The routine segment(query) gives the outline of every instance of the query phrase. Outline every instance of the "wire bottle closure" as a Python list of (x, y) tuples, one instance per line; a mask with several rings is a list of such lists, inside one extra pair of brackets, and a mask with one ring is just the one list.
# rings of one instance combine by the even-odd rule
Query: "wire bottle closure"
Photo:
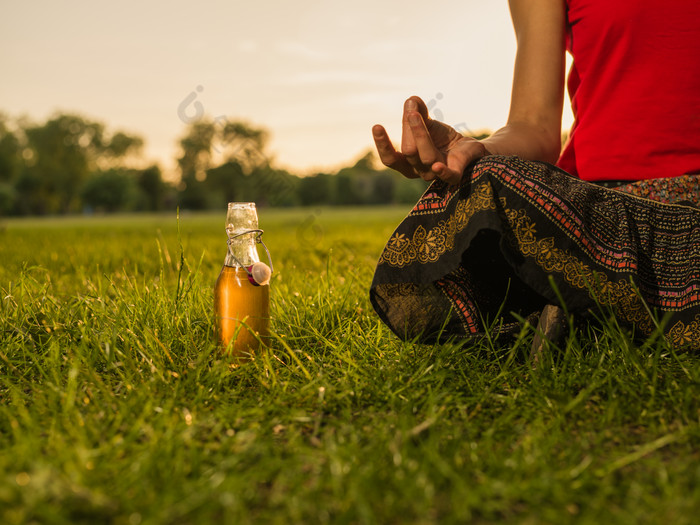
[[(227, 248), (230, 255), (237, 264), (246, 271), (248, 279), (253, 285), (258, 286), (268, 284), (271, 273), (274, 272), (270, 252), (262, 239), (264, 230), (260, 229), (252, 229), (241, 231), (235, 234), (226, 227), (227, 243)], [(236, 238), (249, 234), (255, 234), (255, 243), (260, 244), (264, 247), (268, 260), (269, 266), (264, 263), (260, 262), (255, 263), (249, 266), (244, 266), (233, 253), (232, 244)]]

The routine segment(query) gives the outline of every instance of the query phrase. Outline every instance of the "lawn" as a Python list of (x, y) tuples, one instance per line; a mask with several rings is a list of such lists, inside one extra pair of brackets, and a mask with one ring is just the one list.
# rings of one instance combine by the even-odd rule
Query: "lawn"
[(498, 346), (487, 340), (430, 346), (400, 342), (378, 321), (366, 294), (381, 246), (408, 209), (392, 208), (261, 210), (259, 220), (275, 266), (271, 292), (272, 342), (250, 363), (234, 367), (216, 351), (211, 292), (225, 255), (224, 210), (218, 214), (131, 216), (0, 221), (0, 523), (206, 524), (211, 523), (635, 523), (691, 524), (700, 513), (700, 357), (670, 350), (661, 339), (635, 342), (612, 323), (602, 330), (573, 331), (561, 346), (549, 350), (535, 369), (527, 359), (532, 332), (526, 329), (515, 342)]

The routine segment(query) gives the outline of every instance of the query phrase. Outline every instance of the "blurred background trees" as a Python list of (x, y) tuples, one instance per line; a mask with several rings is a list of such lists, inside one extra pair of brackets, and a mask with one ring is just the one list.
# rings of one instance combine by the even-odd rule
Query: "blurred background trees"
[(165, 181), (160, 165), (147, 165), (142, 157), (143, 139), (122, 131), (110, 131), (101, 123), (76, 114), (57, 114), (40, 124), (23, 119), (13, 119), (0, 112), (0, 215), (31, 215), (152, 211), (179, 208), (193, 210), (224, 209), (228, 201), (252, 201), (261, 206), (370, 205), (415, 202), (426, 188), (424, 181), (405, 179), (389, 170), (376, 168), (373, 152), (365, 153), (352, 165), (331, 173), (321, 173), (300, 177), (276, 166), (268, 150), (269, 131), (242, 121), (225, 121), (203, 118), (189, 124), (178, 144), (178, 180)]
[(162, 208), (165, 198), (164, 184), (158, 166), (138, 169), (128, 167), (139, 161), (143, 142), (140, 137), (120, 131), (110, 134), (101, 123), (73, 114), (57, 114), (41, 125), (24, 120), (12, 121), (5, 115), (0, 115), (0, 213), (22, 215), (60, 214), (99, 211), (157, 210)]

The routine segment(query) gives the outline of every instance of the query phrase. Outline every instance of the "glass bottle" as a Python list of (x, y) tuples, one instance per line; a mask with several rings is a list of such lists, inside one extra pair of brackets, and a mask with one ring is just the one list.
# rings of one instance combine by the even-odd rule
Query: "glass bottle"
[(271, 270), (265, 263), (260, 262), (256, 245), (261, 240), (262, 230), (258, 229), (258, 219), (255, 203), (229, 203), (226, 221), (226, 231), (228, 238), (228, 249), (224, 264), (215, 285), (214, 296), (218, 341), (225, 353), (235, 358), (242, 359), (248, 358), (263, 345), (269, 334), (269, 281)]

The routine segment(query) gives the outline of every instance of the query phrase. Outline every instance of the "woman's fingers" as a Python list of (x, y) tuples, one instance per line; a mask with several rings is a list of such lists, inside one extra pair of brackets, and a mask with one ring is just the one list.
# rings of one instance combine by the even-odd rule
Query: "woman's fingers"
[(425, 168), (429, 168), (436, 162), (441, 162), (445, 160), (444, 156), (436, 146), (427, 128), (423, 117), (417, 112), (409, 112), (408, 116), (408, 120), (416, 151), (416, 155), (408, 159), (413, 164), (420, 165)]
[(382, 163), (386, 166), (397, 171), (408, 178), (415, 178), (419, 177), (404, 155), (395, 149), (386, 131), (383, 126), (376, 124), (372, 129), (373, 137), (378, 154)]
[(447, 156), (446, 163), (441, 166), (434, 165), (434, 169), (440, 173), (437, 176), (449, 184), (453, 185), (459, 184), (467, 167), (473, 162), (487, 155), (486, 149), (484, 145), (476, 140), (465, 139), (447, 152)]
[(401, 150), (404, 155), (408, 157), (415, 157), (417, 154), (416, 146), (409, 120), (409, 115), (418, 110), (418, 105), (413, 96), (405, 101), (402, 118), (402, 131)]
[[(408, 178), (416, 178), (420, 177), (427, 181), (432, 181), (439, 175), (431, 168), (435, 162), (444, 160), (444, 157), (435, 146), (420, 114), (416, 112), (405, 112), (405, 122), (409, 127), (404, 129), (402, 136), (402, 151), (400, 152), (395, 149), (384, 127), (377, 124), (372, 129), (373, 138), (381, 161), (384, 165), (400, 173)], [(408, 152), (404, 149), (408, 143)]]
[(373, 126), (372, 133), (376, 148), (382, 163), (389, 167), (390, 167), (395, 163), (398, 158), (398, 154), (392, 144), (384, 127), (378, 124)]
[(415, 96), (405, 100), (403, 113), (401, 151), (396, 151), (385, 129), (380, 125), (374, 125), (372, 132), (379, 156), (383, 164), (409, 178), (420, 177), (427, 181), (439, 178), (450, 184), (458, 184), (461, 180), (463, 172), (470, 163), (486, 154), (485, 149), (481, 143), (463, 137), (451, 127), (429, 118), (427, 107), (421, 99)]

